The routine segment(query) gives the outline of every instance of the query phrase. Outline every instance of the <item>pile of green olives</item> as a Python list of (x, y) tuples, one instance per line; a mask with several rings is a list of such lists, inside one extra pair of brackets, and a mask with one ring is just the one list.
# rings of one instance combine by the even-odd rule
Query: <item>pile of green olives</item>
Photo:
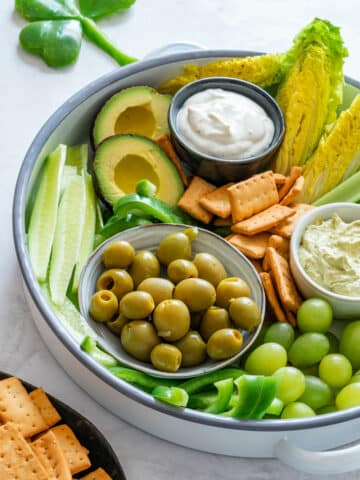
[(105, 269), (98, 279), (96, 285), (96, 291), (90, 300), (89, 312), (94, 320), (105, 323), (111, 331), (120, 337), (121, 343), (126, 352), (138, 360), (151, 363), (158, 371), (175, 372), (181, 367), (191, 367), (201, 364), (209, 357), (214, 360), (222, 360), (232, 357), (242, 349), (243, 339), (240, 329), (252, 331), (260, 324), (261, 314), (257, 305), (251, 298), (250, 288), (245, 281), (238, 277), (228, 277), (222, 263), (213, 255), (203, 252), (192, 255), (192, 243), (198, 233), (197, 227), (190, 227), (182, 231), (168, 235), (160, 243), (155, 254), (148, 250), (136, 251), (129, 242), (118, 240), (109, 244), (103, 249), (102, 258)]

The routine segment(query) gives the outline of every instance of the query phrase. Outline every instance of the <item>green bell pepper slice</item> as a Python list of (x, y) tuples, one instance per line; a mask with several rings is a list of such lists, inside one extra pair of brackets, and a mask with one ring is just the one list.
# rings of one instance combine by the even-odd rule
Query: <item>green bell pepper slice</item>
[(175, 387), (168, 387), (159, 385), (153, 389), (152, 394), (154, 398), (168, 404), (179, 407), (186, 407), (188, 402), (189, 396), (187, 392), (181, 388)]
[(125, 367), (118, 366), (109, 369), (112, 374), (121, 379), (127, 382), (135, 385), (148, 392), (150, 392), (154, 389), (159, 386), (169, 387), (174, 386), (178, 383), (176, 380), (153, 377), (147, 374)]

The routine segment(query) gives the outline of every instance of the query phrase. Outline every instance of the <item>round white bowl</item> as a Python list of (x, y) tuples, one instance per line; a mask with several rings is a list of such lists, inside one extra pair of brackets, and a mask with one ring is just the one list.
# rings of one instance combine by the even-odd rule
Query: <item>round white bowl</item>
[[(36, 136), (26, 155), (19, 174), (14, 198), (13, 209), (14, 240), (29, 305), (35, 323), (44, 341), (63, 368), (80, 386), (102, 405), (126, 421), (154, 435), (187, 447), (213, 453), (249, 457), (277, 457), (284, 462), (309, 473), (338, 473), (360, 468), (360, 445), (345, 446), (359, 439), (360, 423), (360, 407), (313, 417), (288, 420), (273, 419), (265, 420), (242, 420), (204, 413), (189, 409), (176, 408), (156, 400), (150, 395), (116, 377), (85, 353), (60, 320), (44, 295), (33, 272), (26, 244), (26, 211), (31, 202), (33, 189), (46, 156), (61, 142), (69, 145), (88, 141), (93, 119), (104, 101), (117, 91), (128, 86), (145, 84), (155, 86), (165, 80), (181, 73), (183, 66), (190, 63), (200, 65), (217, 59), (238, 56), (256, 55), (256, 52), (233, 50), (198, 50), (172, 54), (169, 46), (165, 52), (167, 56), (135, 63), (106, 75), (85, 87), (62, 105), (45, 124)], [(348, 78), (344, 91), (344, 102), (342, 108), (347, 108), (351, 100), (360, 90), (360, 83)], [(340, 450), (325, 452), (321, 450), (332, 449), (343, 446)]]
[(243, 345), (241, 350), (235, 355), (225, 360), (219, 361), (208, 359), (203, 363), (197, 366), (185, 368), (181, 368), (176, 372), (166, 372), (158, 370), (150, 364), (137, 360), (126, 352), (122, 346), (118, 336), (112, 333), (104, 323), (94, 321), (88, 313), (91, 298), (96, 289), (96, 283), (98, 278), (105, 269), (102, 262), (102, 255), (104, 250), (108, 245), (117, 240), (124, 240), (132, 244), (136, 251), (143, 250), (149, 250), (155, 253), (160, 241), (168, 235), (184, 230), (189, 226), (178, 224), (153, 224), (130, 229), (115, 235), (103, 242), (92, 254), (82, 272), (78, 294), (80, 311), (90, 326), (97, 334), (98, 342), (100, 346), (110, 353), (122, 363), (143, 372), (157, 377), (185, 379), (197, 376), (223, 368), (237, 360), (249, 349), (259, 334), (265, 315), (265, 295), (260, 278), (255, 269), (244, 255), (216, 234), (202, 228), (198, 228), (198, 235), (192, 243), (193, 254), (204, 252), (214, 255), (222, 262), (229, 277), (240, 277), (249, 285), (251, 296), (259, 307), (261, 314), (261, 321), (257, 328), (251, 332), (239, 328), (243, 337)]
[(334, 203), (320, 206), (306, 214), (298, 223), (295, 228), (291, 239), (290, 252), (290, 265), (292, 274), (297, 285), (304, 298), (319, 297), (328, 301), (332, 306), (335, 318), (342, 319), (351, 319), (360, 318), (360, 297), (354, 297), (337, 294), (326, 289), (313, 280), (304, 270), (299, 259), (299, 249), (305, 229), (314, 222), (316, 218), (329, 219), (335, 212), (344, 221), (349, 223), (355, 220), (360, 220), (360, 205), (352, 203)]

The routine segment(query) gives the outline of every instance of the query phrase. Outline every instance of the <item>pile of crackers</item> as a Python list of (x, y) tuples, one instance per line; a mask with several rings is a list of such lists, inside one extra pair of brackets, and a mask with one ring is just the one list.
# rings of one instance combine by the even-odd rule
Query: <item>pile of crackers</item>
[[(81, 445), (71, 428), (65, 424), (59, 424), (61, 417), (42, 388), (38, 388), (29, 393), (17, 378), (13, 377), (0, 381), (0, 419), (2, 423), (0, 427), (0, 480), (72, 480), (74, 475), (89, 469), (92, 465), (88, 456), (89, 451)], [(82, 480), (111, 480), (111, 478), (101, 467), (82, 478)]]
[(178, 202), (178, 206), (194, 218), (207, 225), (229, 226), (233, 233), (226, 237), (230, 244), (247, 256), (260, 274), (271, 311), (278, 321), (296, 324), (296, 313), (302, 301), (291, 274), (288, 260), (290, 239), (296, 224), (313, 206), (307, 204), (295, 203), (304, 186), (304, 179), (301, 166), (292, 168), (288, 177), (269, 170), (237, 183), (230, 183), (220, 187), (216, 187), (198, 176), (193, 177), (189, 186)]

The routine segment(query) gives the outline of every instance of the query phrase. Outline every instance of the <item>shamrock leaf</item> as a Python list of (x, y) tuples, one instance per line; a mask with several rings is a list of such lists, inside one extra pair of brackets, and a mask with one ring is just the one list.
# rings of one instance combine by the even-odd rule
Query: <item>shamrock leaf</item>
[(82, 35), (82, 28), (80, 22), (76, 20), (51, 20), (49, 21), (39, 21), (33, 22), (23, 28), (20, 34), (20, 42), (24, 49), (34, 54), (41, 56), (48, 65), (52, 67), (62, 67), (73, 63), (78, 57), (81, 45)]
[(16, 10), (26, 19), (30, 21), (39, 20), (65, 19), (70, 18), (75, 18), (79, 16), (79, 12), (73, 0), (16, 0), (15, 5)]
[(24, 18), (32, 22), (23, 28), (20, 34), (20, 42), (24, 49), (34, 54), (41, 56), (50, 67), (61, 67), (66, 66), (77, 60), (81, 46), (82, 34), (117, 61), (122, 66), (137, 60), (120, 51), (101, 31), (93, 20), (112, 15), (128, 8), (133, 4), (135, 0), (80, 0), (81, 14), (74, 0), (15, 0), (15, 8)]
[(126, 10), (132, 6), (135, 0), (109, 0), (105, 1), (101, 0), (79, 0), (79, 4), (80, 10), (82, 14), (95, 20), (109, 16)]

